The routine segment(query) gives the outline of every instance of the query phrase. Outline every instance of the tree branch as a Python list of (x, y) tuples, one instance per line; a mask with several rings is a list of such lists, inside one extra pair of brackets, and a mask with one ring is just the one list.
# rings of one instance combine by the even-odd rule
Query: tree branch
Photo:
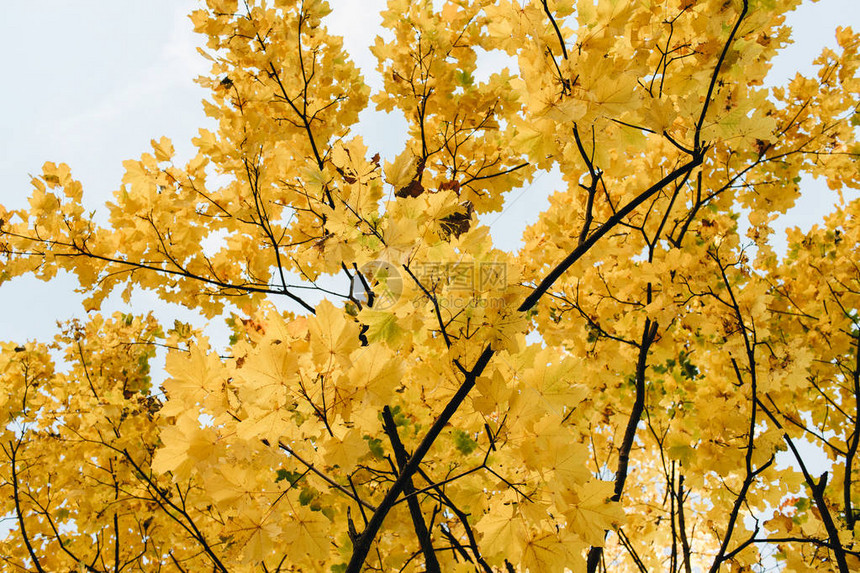
[[(426, 526), (417, 496), (413, 495), (415, 489), (411, 477), (405, 480), (403, 490), (404, 494), (407, 498), (407, 502), (415, 531), (425, 558), (426, 573), (441, 573), (440, 566), (433, 549), (431, 536)], [(387, 404), (382, 410), (383, 428), (391, 443), (399, 471), (402, 472), (408, 461), (408, 455), (398, 435), (396, 423)]]

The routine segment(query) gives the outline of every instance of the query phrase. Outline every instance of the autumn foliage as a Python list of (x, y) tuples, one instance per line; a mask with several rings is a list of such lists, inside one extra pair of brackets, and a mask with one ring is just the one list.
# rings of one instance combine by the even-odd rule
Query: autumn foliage
[[(849, 28), (835, 31), (840, 49), (817, 56), (817, 73), (772, 89), (763, 83), (773, 57), (790, 39), (783, 17), (799, 0), (530, 0), (391, 0), (382, 17), (388, 38), (372, 46), (385, 87), (373, 92), (324, 20), (331, 8), (322, 0), (212, 1), (190, 16), (212, 63), (205, 109), (218, 127), (195, 138), (196, 157), (181, 165), (166, 137), (126, 167), (123, 183), (97, 217), (82, 206), (82, 189), (67, 165), (48, 163), (34, 179), (29, 211), (0, 209), (0, 282), (28, 273), (49, 281), (60, 271), (73, 272), (86, 296), (87, 320), (69, 322), (51, 343), (11, 341), (0, 344), (0, 500), (8, 522), (0, 553), (6, 571), (506, 571), (860, 571), (860, 460), (860, 202), (839, 201), (835, 211), (806, 234), (790, 230), (788, 252), (775, 252), (771, 224), (798, 199), (801, 174), (824, 178), (834, 193), (860, 188), (856, 134), (860, 37)], [(503, 210), (506, 195), (554, 168), (565, 180), (516, 253), (496, 249), (481, 215)], [(162, 324), (151, 314), (99, 314), (107, 295), (141, 289), (228, 323), (233, 333), (228, 347), (214, 347), (202, 331), (183, 323)], [(406, 117), (408, 140), (399, 156), (383, 159), (356, 134), (359, 112), (370, 106)], [(511, 67), (486, 75), (481, 64), (492, 53), (510, 56)], [(153, 381), (149, 366), (166, 347), (166, 379)], [(817, 450), (827, 455), (829, 468), (810, 462)]]

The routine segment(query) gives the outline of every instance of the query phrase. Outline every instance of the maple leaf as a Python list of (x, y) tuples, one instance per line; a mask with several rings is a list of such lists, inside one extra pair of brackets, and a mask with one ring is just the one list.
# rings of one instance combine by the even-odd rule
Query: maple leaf
[[(329, 31), (350, 3), (208, 0), (190, 15), (211, 70), (199, 79), (211, 125), (191, 141), (194, 156), (183, 165), (166, 136), (124, 163), (124, 176), (111, 201), (95, 212), (67, 164), (47, 162), (33, 178), (29, 201), (18, 211), (0, 206), (0, 283), (31, 275), (49, 282), (66, 272), (76, 280), (87, 315), (62, 324), (53, 342), (0, 342), (0, 478), (6, 514), (15, 519), (0, 548), (9, 570), (63, 571), (81, 568), (204, 571), (599, 571), (767, 569), (849, 571), (857, 569), (857, 435), (860, 219), (857, 108), (860, 37), (846, 26), (814, 62), (815, 71), (772, 88), (768, 68), (791, 37), (785, 17), (801, 0), (533, 1), (389, 0), (373, 47), (379, 82), (370, 89), (340, 38)], [(803, 196), (808, 176), (823, 177), (840, 199), (817, 224), (787, 231), (785, 253), (776, 242), (779, 219)], [(400, 153), (388, 157), (365, 125), (369, 102), (403, 121), (373, 120), (386, 137), (401, 137)], [(157, 314), (96, 314), (102, 303), (127, 304), (143, 290)], [(500, 249), (509, 219), (526, 226), (521, 248)], [(179, 304), (210, 321), (199, 327), (166, 318)], [(522, 207), (548, 188), (553, 191), (539, 216)], [(827, 456), (828, 472), (816, 471), (818, 449)]]

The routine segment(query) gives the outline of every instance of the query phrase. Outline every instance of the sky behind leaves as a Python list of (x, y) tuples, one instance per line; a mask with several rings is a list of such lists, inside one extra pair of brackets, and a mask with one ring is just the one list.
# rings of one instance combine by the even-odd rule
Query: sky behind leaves
[[(122, 161), (148, 150), (150, 140), (165, 135), (173, 140), (181, 160), (193, 154), (190, 140), (207, 121), (199, 102), (207, 93), (192, 81), (208, 71), (208, 62), (197, 54), (198, 41), (186, 15), (200, 4), (195, 0), (160, 0), (112, 2), (105, 0), (43, 0), (6, 5), (0, 28), (0, 45), (5, 63), (0, 122), (0, 203), (12, 208), (26, 206), (30, 175), (39, 172), (44, 161), (68, 162), (75, 177), (83, 183), (85, 207), (98, 210), (111, 195), (123, 175)], [(26, 277), (1, 286), (0, 340), (48, 339), (55, 333), (55, 321), (82, 315), (80, 297), (71, 292), (75, 282), (61, 277), (48, 284)], [(806, 4), (790, 16), (796, 43), (783, 52), (770, 74), (775, 82), (812, 69), (811, 62), (824, 46), (835, 46), (834, 29), (839, 25), (860, 28), (860, 13), (855, 0), (825, 0)], [(346, 49), (355, 58), (372, 88), (382, 85), (368, 48), (378, 31), (383, 0), (329, 0), (334, 10), (326, 23), (333, 32), (344, 36)], [(546, 198), (560, 179), (552, 173), (538, 176), (528, 188), (511, 192), (504, 211), (484, 217), (483, 222), (491, 225), (495, 240), (502, 248), (518, 248), (521, 231), (548, 205)], [(367, 109), (362, 115), (362, 133), (369, 148), (391, 159), (402, 149), (406, 121)], [(782, 227), (796, 225), (807, 228), (829, 210), (836, 196), (820, 181), (804, 181), (804, 198), (782, 221)], [(176, 307), (166, 310), (173, 317), (200, 323), (195, 313)], [(134, 299), (150, 307), (164, 304), (141, 292)], [(487, 57), (483, 63), (496, 68), (506, 64), (502, 58)], [(119, 300), (105, 310), (123, 306)]]

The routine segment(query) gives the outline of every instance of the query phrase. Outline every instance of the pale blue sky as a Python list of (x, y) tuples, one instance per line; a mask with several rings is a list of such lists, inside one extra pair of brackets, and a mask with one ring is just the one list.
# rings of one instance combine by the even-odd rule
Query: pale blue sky
[[(192, 80), (209, 69), (206, 61), (196, 54), (197, 39), (185, 14), (199, 4), (195, 0), (30, 0), (6, 3), (0, 23), (0, 46), (4, 61), (0, 124), (0, 202), (8, 207), (23, 207), (29, 192), (29, 174), (39, 172), (43, 161), (69, 162), (75, 176), (84, 183), (86, 207), (96, 210), (120, 184), (123, 160), (137, 157), (149, 148), (150, 138), (171, 137), (181, 156), (191, 156), (190, 140), (206, 121), (199, 102), (206, 94)], [(0, 340), (48, 339), (55, 330), (55, 320), (83, 315), (70, 279), (48, 284), (23, 278), (0, 286)], [(791, 17), (797, 43), (780, 56), (772, 75), (779, 80), (810, 69), (810, 63), (824, 45), (834, 46), (833, 34), (837, 24), (860, 28), (860, 3), (856, 0), (826, 0), (804, 6)], [(380, 85), (373, 69), (375, 62), (367, 49), (378, 29), (380, 0), (329, 0), (335, 12), (327, 22), (334, 32), (344, 35), (346, 45), (373, 84)], [(514, 248), (525, 225), (534, 221), (557, 181), (550, 175), (539, 178), (530, 188), (512, 193), (510, 200), (515, 207), (487, 218), (501, 247)], [(365, 140), (389, 158), (398, 152), (403, 140), (402, 121), (387, 119), (372, 110), (362, 115)], [(831, 208), (833, 195), (815, 184), (807, 184), (803, 202), (787, 220), (807, 228)], [(135, 298), (137, 312), (154, 305), (154, 298), (145, 294)], [(173, 309), (163, 311), (189, 321), (193, 314)], [(114, 300), (110, 308), (122, 306)]]

